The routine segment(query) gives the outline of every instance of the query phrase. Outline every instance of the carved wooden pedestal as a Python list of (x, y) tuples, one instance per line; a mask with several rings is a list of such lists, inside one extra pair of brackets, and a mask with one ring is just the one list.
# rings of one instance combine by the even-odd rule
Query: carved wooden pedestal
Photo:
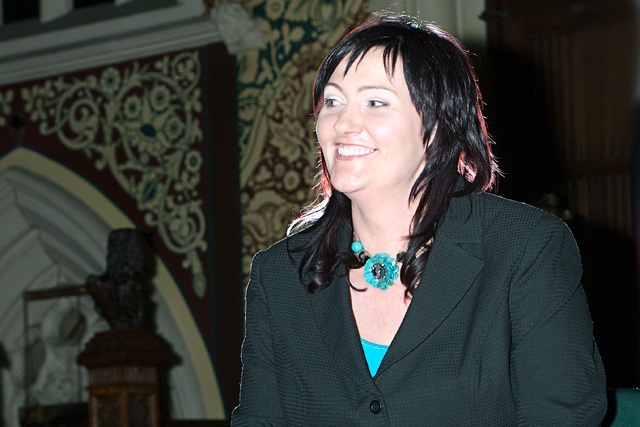
[(86, 346), (78, 358), (78, 363), (87, 367), (89, 371), (89, 427), (110, 427), (114, 426), (131, 427), (158, 427), (160, 423), (159, 399), (158, 368), (170, 361), (170, 353), (161, 339), (156, 335), (142, 331), (124, 330), (98, 333)]

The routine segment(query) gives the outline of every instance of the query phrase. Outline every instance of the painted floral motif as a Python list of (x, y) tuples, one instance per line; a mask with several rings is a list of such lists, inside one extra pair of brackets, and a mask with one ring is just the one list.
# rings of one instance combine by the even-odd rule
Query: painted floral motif
[(129, 69), (106, 68), (100, 74), (67, 81), (60, 77), (22, 90), (25, 109), (31, 120), (40, 122), (39, 129), (42, 135), (55, 135), (67, 148), (86, 153), (98, 170), (108, 170), (120, 185), (136, 202), (139, 210), (143, 212), (146, 225), (156, 228), (165, 246), (172, 252), (184, 257), (183, 267), (191, 271), (193, 279), (192, 286), (196, 295), (203, 297), (207, 289), (199, 254), (207, 250), (205, 238), (205, 221), (202, 209), (202, 198), (197, 189), (201, 176), (202, 157), (198, 146), (204, 137), (196, 114), (202, 112), (201, 92), (198, 86), (201, 77), (199, 56), (196, 52), (185, 52), (174, 56), (164, 56), (151, 66), (140, 67), (136, 61)]
[(120, 73), (117, 69), (113, 67), (109, 67), (103, 71), (100, 80), (100, 85), (103, 91), (108, 94), (112, 95), (116, 93), (120, 87), (121, 79)]
[(13, 90), (9, 90), (5, 92), (0, 92), (0, 126), (6, 126), (8, 122), (7, 118), (8, 118), (12, 111), (12, 103), (14, 98), (14, 94)]
[(265, 16), (270, 27), (267, 49), (240, 53), (237, 58), (238, 86), (238, 128), (241, 162), (241, 196), (243, 223), (244, 271), (248, 274), (251, 258), (255, 252), (284, 237), (288, 225), (300, 208), (310, 203), (316, 197), (311, 189), (317, 169), (316, 146), (311, 100), (311, 90), (317, 68), (329, 50), (352, 25), (365, 19), (368, 7), (367, 0), (254, 0), (244, 4), (256, 15)]

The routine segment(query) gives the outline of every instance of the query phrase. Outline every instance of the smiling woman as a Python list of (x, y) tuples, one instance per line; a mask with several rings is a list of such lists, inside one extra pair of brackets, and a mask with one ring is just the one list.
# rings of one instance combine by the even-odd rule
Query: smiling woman
[(242, 351), (243, 367), (240, 403), (231, 417), (233, 426), (390, 426), (599, 425), (606, 410), (605, 378), (580, 280), (580, 255), (570, 231), (560, 219), (535, 208), (488, 193), (498, 173), (481, 109), (483, 103), (465, 48), (437, 26), (402, 16), (384, 15), (361, 25), (339, 42), (320, 66), (313, 91), (320, 162), (319, 199), (294, 222), (287, 238), (255, 256), (246, 298), (246, 335)]

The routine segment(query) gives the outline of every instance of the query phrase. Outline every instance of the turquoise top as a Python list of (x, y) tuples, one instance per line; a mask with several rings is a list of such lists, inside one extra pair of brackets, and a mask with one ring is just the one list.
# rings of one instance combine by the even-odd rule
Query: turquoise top
[(372, 377), (375, 375), (381, 363), (384, 356), (388, 350), (389, 346), (372, 343), (361, 338), (361, 341), (364, 352), (365, 357)]

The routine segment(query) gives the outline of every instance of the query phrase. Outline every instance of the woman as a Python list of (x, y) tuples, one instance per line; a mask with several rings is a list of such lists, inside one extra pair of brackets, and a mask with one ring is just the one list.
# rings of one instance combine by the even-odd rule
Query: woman
[(481, 99), (468, 57), (457, 41), (437, 27), (394, 15), (376, 18), (351, 32), (331, 51), (319, 69), (313, 92), (321, 168), (321, 202), (304, 213), (293, 226), (301, 230), (255, 256), (247, 292), (241, 399), (233, 414), (232, 425), (343, 426), (598, 426), (606, 409), (604, 371), (592, 335), (591, 321), (580, 282), (580, 257), (571, 233), (561, 220), (532, 207), (485, 193), (493, 184), (497, 170), (481, 111)]

